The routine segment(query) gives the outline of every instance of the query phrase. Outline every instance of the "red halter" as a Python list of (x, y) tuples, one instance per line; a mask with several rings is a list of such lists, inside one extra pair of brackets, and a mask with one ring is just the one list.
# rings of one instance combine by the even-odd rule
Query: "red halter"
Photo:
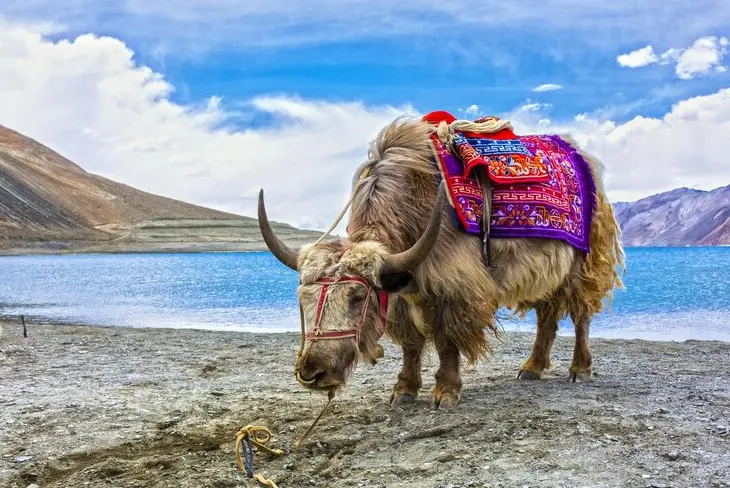
[[(306, 338), (311, 341), (315, 341), (325, 339), (339, 339), (353, 337), (359, 345), (361, 331), (365, 321), (374, 289), (366, 280), (357, 276), (343, 276), (339, 278), (321, 278), (315, 281), (322, 285), (314, 318), (314, 324), (312, 330), (306, 333)], [(360, 320), (356, 327), (342, 330), (323, 331), (320, 326), (323, 310), (327, 297), (327, 293), (330, 286), (345, 283), (355, 283), (361, 285), (366, 288), (367, 296), (364, 304)], [(377, 340), (384, 334), (387, 322), (388, 292), (381, 290), (378, 293), (378, 299), (380, 307), (380, 319), (377, 330)]]

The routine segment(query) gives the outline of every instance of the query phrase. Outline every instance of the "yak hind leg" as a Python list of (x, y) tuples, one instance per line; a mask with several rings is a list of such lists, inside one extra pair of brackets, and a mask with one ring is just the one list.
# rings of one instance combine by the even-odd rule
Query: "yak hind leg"
[(541, 304), (536, 307), (537, 317), (537, 330), (531, 354), (525, 362), (520, 368), (517, 378), (521, 380), (538, 380), (542, 378), (544, 372), (550, 369), (550, 356), (552, 347), (558, 328), (558, 317), (557, 310), (547, 304)]
[(580, 381), (589, 381), (592, 377), (592, 356), (589, 343), (589, 338), (590, 314), (586, 312), (581, 312), (577, 313), (571, 313), (571, 317), (574, 324), (575, 332), (575, 341), (572, 364), (570, 368), (569, 381), (573, 382)]
[(408, 404), (415, 401), (422, 386), (421, 368), (423, 351), (425, 346), (426, 338), (417, 328), (406, 301), (400, 297), (396, 302), (388, 322), (388, 332), (392, 339), (401, 345), (403, 353), (403, 364), (396, 383), (393, 387), (389, 401), (391, 405)]

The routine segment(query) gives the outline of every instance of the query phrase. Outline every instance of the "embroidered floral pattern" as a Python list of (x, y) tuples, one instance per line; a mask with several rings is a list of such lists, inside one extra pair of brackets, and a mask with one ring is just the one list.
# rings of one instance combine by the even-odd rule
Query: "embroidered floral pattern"
[[(518, 137), (519, 144), (525, 148), (524, 152), (491, 155), (479, 154), (482, 158), (488, 158), (492, 179), (497, 181), (496, 174), (516, 176), (539, 177), (545, 176), (542, 181), (523, 182), (511, 179), (509, 183), (494, 182), (492, 194), (491, 238), (542, 238), (561, 239), (584, 251), (588, 251), (588, 236), (592, 214), (595, 187), (587, 163), (575, 149), (557, 135), (531, 135)], [(481, 235), (482, 193), (478, 181), (469, 177), (464, 177), (466, 168), (462, 160), (453, 154), (434, 135), (432, 139), (437, 156), (437, 162), (442, 175), (446, 180), (458, 218), (465, 232)], [(540, 166), (530, 167), (529, 161), (540, 161)], [(471, 156), (470, 162), (476, 159), (473, 152), (463, 152)], [(518, 146), (514, 140), (504, 141), (514, 147)]]

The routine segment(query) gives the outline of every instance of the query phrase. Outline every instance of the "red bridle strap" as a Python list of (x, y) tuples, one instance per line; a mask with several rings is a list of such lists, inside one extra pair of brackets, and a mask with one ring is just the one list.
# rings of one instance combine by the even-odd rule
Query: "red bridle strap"
[[(339, 278), (320, 278), (315, 282), (322, 285), (315, 313), (313, 327), (311, 331), (306, 332), (306, 340), (315, 341), (325, 339), (340, 339), (354, 337), (359, 345), (360, 334), (364, 325), (372, 296), (373, 288), (365, 279), (357, 276), (343, 276)], [(339, 330), (325, 331), (321, 329), (320, 325), (324, 307), (326, 302), (330, 286), (346, 283), (356, 283), (366, 288), (367, 295), (358, 325), (353, 328)], [(377, 329), (378, 340), (385, 333), (387, 321), (388, 293), (381, 290), (378, 294), (378, 299), (380, 306), (379, 316), (380, 320)]]

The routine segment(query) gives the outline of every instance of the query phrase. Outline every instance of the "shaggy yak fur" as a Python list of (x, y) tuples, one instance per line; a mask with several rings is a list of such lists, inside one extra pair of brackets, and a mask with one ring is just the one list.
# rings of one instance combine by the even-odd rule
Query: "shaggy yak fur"
[[(497, 336), (496, 313), (501, 305), (522, 315), (533, 308), (537, 315), (537, 331), (532, 352), (518, 372), (519, 379), (539, 379), (550, 366), (550, 353), (560, 318), (570, 316), (575, 328), (575, 345), (569, 380), (590, 380), (592, 359), (588, 339), (590, 321), (621, 284), (620, 269), (624, 268), (624, 255), (620, 240), (620, 230), (602, 184), (602, 164), (581, 152), (590, 167), (596, 188), (595, 205), (590, 232), (590, 251), (586, 254), (559, 240), (539, 239), (495, 239), (491, 240), (493, 260), (497, 269), (490, 272), (482, 262), (480, 237), (465, 233), (454, 224), (446, 206), (442, 207), (439, 234), (428, 255), (413, 270), (394, 270), (385, 265), (389, 255), (403, 252), (413, 246), (427, 228), (439, 190), (429, 135), (435, 128), (417, 120), (400, 118), (384, 128), (371, 144), (368, 160), (358, 169), (353, 180), (353, 198), (347, 237), (306, 246), (298, 253), (283, 246), (295, 255), (289, 264), (301, 275), (298, 296), (308, 323), (312, 325), (321, 288), (317, 278), (356, 275), (368, 281), (374, 288), (391, 292), (386, 335), (403, 349), (403, 365), (391, 394), (391, 402), (406, 403), (414, 401), (421, 387), (421, 357), (427, 344), (434, 344), (440, 362), (431, 404), (436, 408), (451, 408), (459, 402), (462, 386), (460, 367), (462, 354), (471, 365), (490, 351), (486, 331)], [(365, 301), (372, 300), (364, 321), (359, 345), (353, 338), (308, 341), (296, 368), (297, 379), (308, 388), (331, 391), (343, 385), (360, 357), (374, 365), (382, 350), (377, 343), (378, 310), (375, 292), (368, 296), (363, 286), (345, 283), (330, 288), (320, 322), (322, 330), (351, 329), (359, 324)], [(268, 225), (261, 193), (260, 210), (262, 234)]]

